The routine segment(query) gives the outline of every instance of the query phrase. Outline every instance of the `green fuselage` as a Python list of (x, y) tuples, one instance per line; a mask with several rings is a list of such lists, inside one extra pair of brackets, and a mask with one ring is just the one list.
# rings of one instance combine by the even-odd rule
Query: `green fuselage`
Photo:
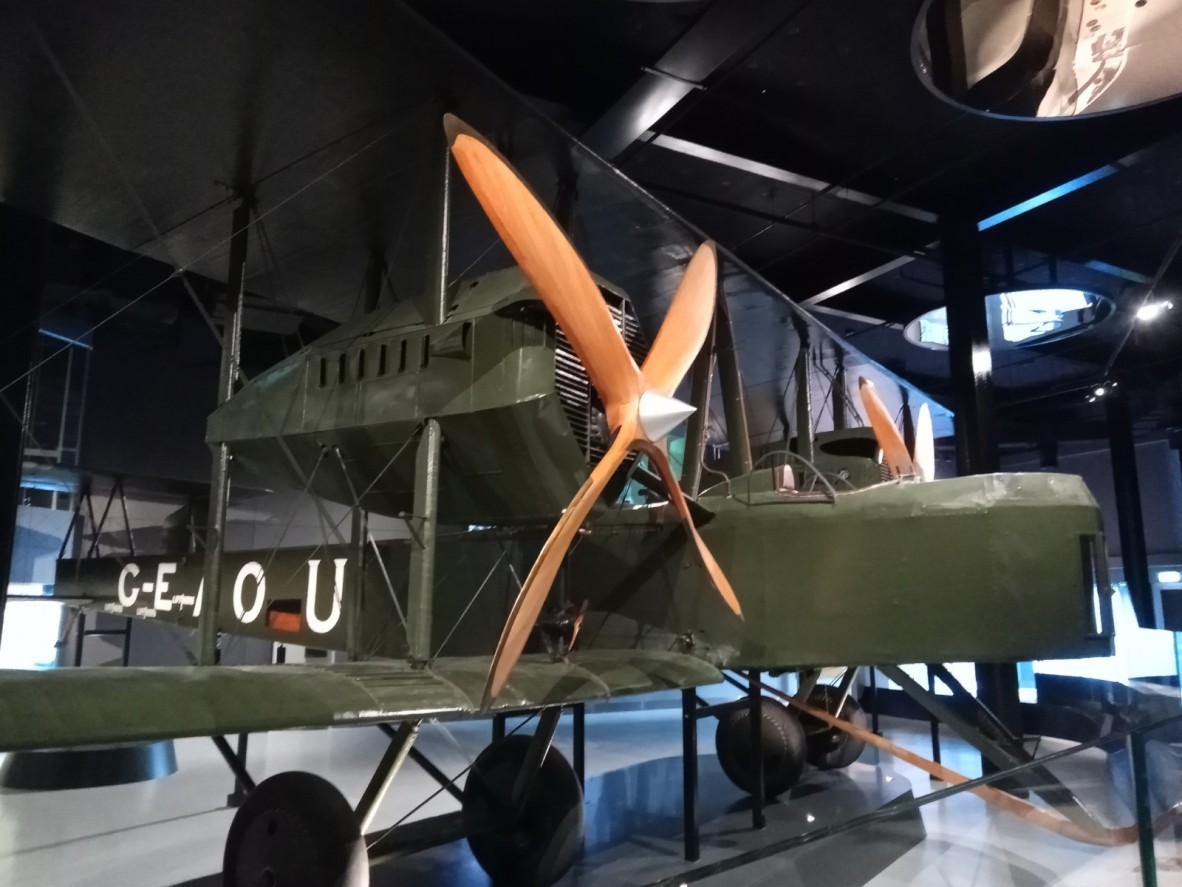
[[(590, 603), (579, 646), (690, 650), (722, 666), (767, 668), (935, 661), (994, 661), (1103, 655), (1111, 648), (1099, 510), (1079, 478), (1052, 474), (999, 474), (922, 483), (899, 481), (848, 489), (876, 478), (874, 458), (847, 457), (841, 490), (814, 483), (814, 492), (778, 491), (782, 478), (769, 467), (720, 485), (698, 499), (708, 512), (699, 530), (735, 589), (746, 618), (734, 617), (712, 588), (678, 520), (667, 505), (599, 507), (550, 594), (553, 604)], [(520, 274), (506, 270), (457, 287), (443, 326), (424, 326), (409, 305), (343, 328), (255, 379), (210, 418), (209, 440), (229, 443), (235, 458), (264, 476), (329, 498), (390, 515), (410, 511), (415, 482), (415, 441), (426, 418), (439, 419), (444, 439), (431, 637), (433, 656), (491, 655), (516, 591), (551, 527), (607, 442), (587, 380)], [(286, 568), (264, 570), (262, 552), (226, 555), (219, 623), (221, 630), (397, 658), (408, 654), (403, 613), (412, 541), (382, 543), (356, 582), (357, 552), (347, 545), (285, 553)], [(198, 594), (199, 565), (141, 557), (132, 576), (125, 564), (62, 563), (58, 596), (89, 597), (109, 611), (192, 623)]]

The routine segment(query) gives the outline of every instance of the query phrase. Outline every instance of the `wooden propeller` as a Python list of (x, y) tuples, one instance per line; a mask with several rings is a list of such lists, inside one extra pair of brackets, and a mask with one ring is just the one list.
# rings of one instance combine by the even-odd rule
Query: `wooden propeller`
[(446, 115), (443, 122), (455, 160), (492, 224), (571, 343), (604, 404), (608, 425), (615, 434), (614, 441), (561, 516), (529, 573), (508, 618), (491, 664), (484, 697), (485, 708), (501, 692), (524, 648), (574, 536), (620, 464), (633, 449), (645, 453), (659, 475), (720, 595), (739, 617), (742, 609), (725, 575), (697, 533), (686, 502), (659, 441), (693, 410), (671, 397), (704, 343), (714, 312), (717, 281), (717, 259), (713, 243), (703, 244), (692, 258), (643, 367), (636, 366), (591, 275), (561, 228), (507, 161), (486, 140), (453, 115)]
[(914, 452), (909, 453), (903, 438), (877, 392), (873, 383), (859, 376), (859, 392), (871, 425), (892, 477), (915, 476), (923, 480), (934, 480), (934, 445), (931, 415), (926, 402), (921, 404), (916, 424)]

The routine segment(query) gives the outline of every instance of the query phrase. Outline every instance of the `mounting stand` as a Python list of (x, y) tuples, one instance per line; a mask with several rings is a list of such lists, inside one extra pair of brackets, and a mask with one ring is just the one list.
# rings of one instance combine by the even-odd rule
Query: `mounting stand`
[[(724, 703), (709, 705), (699, 698), (693, 689), (682, 690), (684, 850), (685, 859), (692, 862), (700, 859), (699, 788), (697, 722), (705, 717), (714, 717), (749, 706), (754, 767), (754, 790), (752, 794), (752, 829), (763, 829), (767, 823), (764, 812), (765, 776), (762, 737), (762, 686), (759, 670), (747, 671), (746, 698)], [(739, 681), (731, 681), (740, 687)]]

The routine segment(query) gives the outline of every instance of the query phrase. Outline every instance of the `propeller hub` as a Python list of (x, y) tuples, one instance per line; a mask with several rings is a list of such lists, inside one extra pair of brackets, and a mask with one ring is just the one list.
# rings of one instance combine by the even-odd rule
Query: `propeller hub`
[(659, 442), (693, 413), (696, 408), (675, 398), (664, 395), (651, 389), (645, 391), (641, 396), (638, 403), (638, 417), (641, 429), (649, 440), (655, 443)]

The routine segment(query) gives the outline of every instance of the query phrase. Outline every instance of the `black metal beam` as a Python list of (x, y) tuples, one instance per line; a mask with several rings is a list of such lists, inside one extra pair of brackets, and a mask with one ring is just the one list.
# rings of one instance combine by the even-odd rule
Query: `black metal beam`
[(22, 469), (29, 374), (37, 338), (40, 302), (45, 283), (44, 269), (48, 227), (46, 223), (6, 205), (0, 205), (0, 282), (4, 295), (5, 322), (0, 344), (0, 490), (0, 634), (2, 634), (8, 582), (11, 569)]
[(462, 803), (464, 799), (463, 793), (456, 783), (456, 779), (449, 777), (418, 748), (412, 747), (409, 751), (409, 757), (413, 761), (430, 776), (446, 791), (456, 800)]
[(573, 723), (572, 748), (573, 767), (581, 786), (585, 786), (585, 703), (577, 703), (571, 707)]
[[(947, 216), (941, 218), (941, 247), (949, 338), (949, 355), (955, 402), (955, 432), (958, 475), (993, 473), (999, 468), (995, 419), (990, 328), (977, 223), (969, 216)], [(1013, 663), (978, 663), (976, 669), (978, 698), (1016, 735), (1024, 734), (1018, 688), (1017, 668)], [(981, 760), (984, 772), (992, 772), (995, 764), (984, 755)]]
[(698, 756), (697, 733), (697, 698), (694, 689), (683, 689), (682, 694), (683, 785), (683, 806), (684, 854), (687, 861), (696, 861), (700, 858), (699, 813)]
[(762, 737), (762, 700), (760, 674), (759, 670), (751, 670), (748, 674), (748, 698), (750, 706), (750, 745), (754, 767), (754, 776), (752, 794), (752, 823), (754, 829), (763, 829), (766, 825), (764, 806), (766, 787)]
[(1123, 576), (1139, 626), (1152, 629), (1156, 624), (1154, 602), (1149, 573), (1137, 467), (1132, 417), (1125, 385), (1109, 386), (1104, 398), (1108, 429), (1115, 502), (1117, 512)]
[(471, 817), (462, 810), (401, 824), (392, 828), (365, 836), (369, 861), (373, 863), (396, 854), (402, 855), (437, 846), (464, 838), (472, 831)]
[(993, 422), (993, 378), (985, 288), (978, 235), (976, 223), (967, 217), (946, 217), (941, 220), (942, 234), (941, 249), (948, 328), (950, 365), (955, 401), (955, 433), (957, 448), (957, 470), (959, 475), (990, 473), (998, 469), (996, 437)]
[(584, 132), (581, 140), (599, 155), (609, 160), (616, 158), (637, 139), (654, 126), (680, 101), (696, 89), (701, 89), (704, 81), (730, 60), (739, 56), (755, 42), (771, 33), (799, 9), (799, 2), (769, 4), (760, 0), (731, 0), (731, 2), (709, 4), (701, 15), (661, 57), (643, 71), (641, 77), (621, 98)]

